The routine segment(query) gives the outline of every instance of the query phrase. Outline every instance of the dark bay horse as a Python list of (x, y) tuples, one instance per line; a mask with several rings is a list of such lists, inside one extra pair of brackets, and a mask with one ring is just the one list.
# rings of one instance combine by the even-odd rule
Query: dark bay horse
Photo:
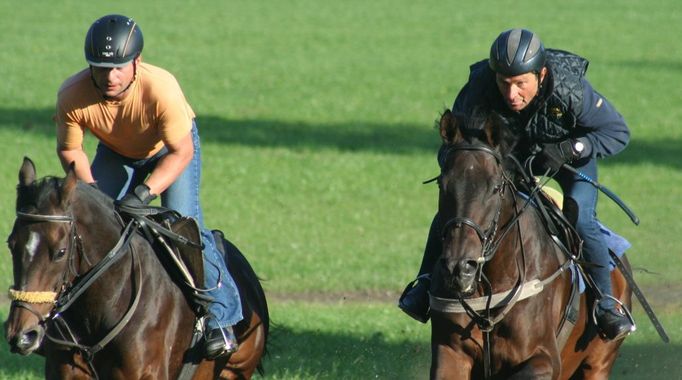
[[(447, 147), (439, 183), (439, 218), (442, 228), (443, 252), (434, 269), (431, 288), (432, 352), (431, 379), (607, 379), (623, 340), (607, 342), (599, 337), (590, 315), (593, 297), (573, 291), (571, 268), (575, 256), (563, 249), (550, 235), (540, 211), (517, 192), (516, 184), (522, 170), (511, 154), (515, 142), (501, 118), (493, 114), (471, 117), (456, 115), (447, 110), (439, 122), (441, 136)], [(621, 273), (614, 271), (612, 275), (614, 296), (630, 308), (631, 293)]]
[[(36, 352), (45, 356), (45, 378), (78, 379), (99, 378), (134, 379), (218, 378), (237, 379), (250, 378), (258, 368), (265, 353), (269, 327), (269, 318), (266, 300), (259, 281), (249, 264), (234, 246), (223, 240), (224, 247), (230, 252), (228, 266), (240, 291), (244, 318), (234, 329), (240, 343), (239, 350), (228, 358), (208, 361), (188, 350), (194, 332), (200, 327), (195, 321), (195, 313), (179, 286), (174, 282), (150, 244), (141, 234), (126, 229), (114, 209), (112, 200), (94, 188), (77, 180), (72, 166), (65, 178), (47, 177), (37, 180), (34, 164), (26, 157), (19, 173), (16, 220), (8, 242), (12, 255), (14, 283), (9, 295), (13, 300), (4, 331), (12, 351), (24, 355)], [(187, 367), (182, 363), (189, 360), (196, 365)]]

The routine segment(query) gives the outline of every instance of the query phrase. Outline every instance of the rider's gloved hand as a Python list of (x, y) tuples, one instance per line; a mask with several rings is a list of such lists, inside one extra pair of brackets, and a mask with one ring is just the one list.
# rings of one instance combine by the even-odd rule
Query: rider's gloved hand
[(150, 193), (150, 189), (145, 183), (140, 185), (136, 186), (132, 193), (126, 194), (121, 200), (114, 202), (118, 210), (125, 209), (131, 209), (143, 207), (147, 205), (153, 201), (157, 196)]
[(545, 167), (553, 172), (557, 172), (566, 163), (570, 163), (578, 159), (582, 158), (585, 150), (585, 144), (581, 141), (573, 139), (569, 139), (556, 143), (547, 143), (541, 144), (542, 149), (541, 153), (544, 160), (543, 162)]

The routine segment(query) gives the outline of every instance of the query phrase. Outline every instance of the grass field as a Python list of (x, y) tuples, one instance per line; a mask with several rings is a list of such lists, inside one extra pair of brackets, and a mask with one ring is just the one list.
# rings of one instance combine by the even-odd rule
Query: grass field
[[(394, 307), (397, 294), (416, 272), (430, 220), (435, 210), (437, 189), (420, 183), (438, 173), (434, 154), (440, 142), (432, 124), (442, 110), (449, 107), (468, 74), (468, 64), (485, 57), (493, 39), (504, 29), (523, 25), (539, 33), (546, 45), (579, 53), (591, 61), (588, 77), (594, 86), (615, 104), (631, 126), (632, 140), (628, 150), (601, 163), (600, 181), (618, 194), (636, 211), (643, 223), (634, 227), (616, 205), (602, 197), (599, 208), (601, 220), (634, 243), (630, 255), (637, 278), (671, 335), (672, 343), (663, 346), (639, 308), (635, 309), (640, 330), (625, 342), (612, 379), (682, 378), (678, 363), (682, 350), (681, 260), (682, 130), (677, 125), (682, 116), (678, 102), (682, 97), (682, 53), (672, 38), (682, 32), (682, 10), (676, 0), (594, 2), (422, 1), (230, 1), (209, 3), (198, 1), (143, 2), (126, 0), (102, 5), (83, 1), (0, 3), (0, 72), (4, 91), (0, 91), (0, 137), (5, 149), (0, 166), (0, 236), (8, 236), (14, 219), (14, 195), (18, 169), (24, 154), (35, 160), (39, 175), (62, 175), (54, 150), (53, 109), (57, 87), (68, 76), (84, 67), (81, 44), (89, 24), (100, 15), (117, 12), (135, 17), (145, 35), (144, 60), (174, 72), (198, 116), (204, 163), (202, 198), (207, 225), (221, 230), (244, 251), (261, 277), (271, 298), (275, 328), (265, 379), (359, 378), (427, 378), (430, 356), (428, 327), (409, 320)], [(0, 379), (40, 379), (41, 358), (10, 355), (5, 344), (0, 344)], [(0, 289), (7, 289), (12, 282), (9, 254), (0, 255)], [(8, 307), (6, 296), (0, 294), (0, 315), (4, 321)], [(90, 135), (85, 147), (92, 153), (96, 142)]]

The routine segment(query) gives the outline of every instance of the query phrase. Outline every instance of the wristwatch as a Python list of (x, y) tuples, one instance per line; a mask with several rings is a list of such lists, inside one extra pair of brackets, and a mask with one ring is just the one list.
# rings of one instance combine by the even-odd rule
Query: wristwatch
[(577, 159), (578, 158), (582, 157), (582, 154), (585, 149), (585, 147), (584, 143), (578, 140), (572, 145), (574, 155)]

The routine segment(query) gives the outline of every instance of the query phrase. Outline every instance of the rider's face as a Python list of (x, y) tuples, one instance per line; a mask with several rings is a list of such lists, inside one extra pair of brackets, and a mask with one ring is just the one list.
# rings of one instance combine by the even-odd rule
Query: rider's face
[(140, 58), (139, 57), (122, 67), (116, 67), (112, 68), (104, 67), (97, 67), (91, 66), (91, 71), (93, 79), (101, 92), (106, 98), (117, 100), (122, 100), (126, 95), (130, 85), (134, 79), (135, 75), (135, 66), (140, 62)]
[(528, 106), (528, 105), (538, 93), (539, 89), (539, 85), (544, 79), (547, 69), (543, 68), (539, 75), (532, 72), (515, 76), (507, 77), (500, 74), (496, 74), (496, 80), (497, 86), (507, 105), (512, 111), (519, 112)]

